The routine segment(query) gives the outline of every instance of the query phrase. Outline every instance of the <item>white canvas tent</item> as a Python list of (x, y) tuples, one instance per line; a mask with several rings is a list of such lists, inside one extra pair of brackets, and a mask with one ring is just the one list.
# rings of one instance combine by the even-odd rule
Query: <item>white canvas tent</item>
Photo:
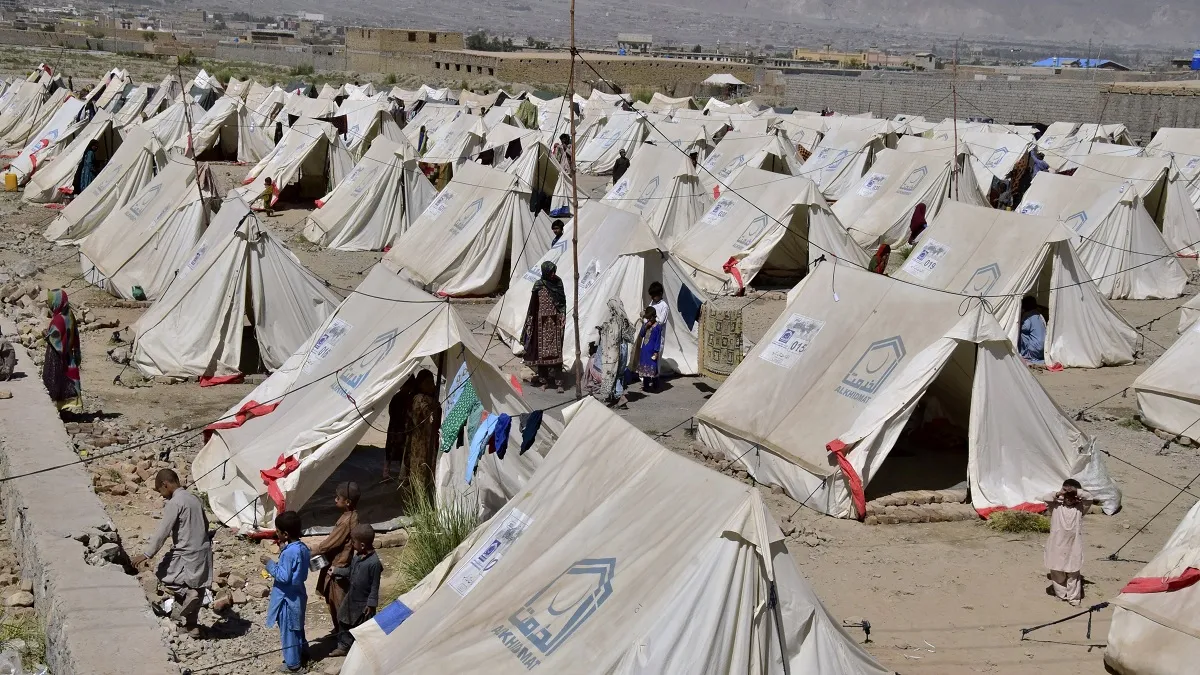
[(144, 84), (134, 88), (114, 103), (114, 125), (121, 129), (125, 129), (142, 120), (141, 114), (146, 105), (153, 90), (152, 86)]
[(355, 644), (342, 669), (349, 675), (392, 675), (443, 672), (465, 675), (510, 675), (538, 668), (555, 673), (642, 673), (659, 675), (825, 673), (841, 675), (883, 675), (887, 672), (841, 628), (805, 580), (785, 544), (783, 535), (758, 491), (677, 456), (589, 398), (571, 413), (569, 426), (523, 491), (490, 521), (483, 524), (417, 587), (355, 630)]
[(1195, 323), (1200, 316), (1200, 294), (1197, 294), (1188, 300), (1180, 309), (1181, 313), (1178, 326), (1178, 332), (1182, 333)]
[[(377, 422), (407, 377), (422, 367), (440, 367), (448, 379), (465, 364), (476, 394), (487, 411), (516, 416), (530, 411), (508, 379), (484, 358), (484, 349), (453, 307), (402, 280), (379, 264), (283, 366), (231, 409), (223, 421), (209, 428), (211, 435), (193, 462), (191, 476), (219, 519), (242, 532), (270, 528), (281, 506), (300, 510), (342, 463), (353, 457), (358, 442)], [(520, 489), (556, 436), (557, 424), (547, 414), (533, 449), (521, 455), (512, 446), (505, 461), (486, 456), (472, 484), (481, 505), (503, 503)], [(442, 379), (438, 399), (443, 402), (462, 387)], [(263, 471), (277, 476), (264, 485)], [(451, 456), (466, 453), (462, 448), (451, 451)], [(450, 459), (440, 454), (439, 467)]]
[[(662, 283), (671, 313), (665, 327), (662, 366), (664, 371), (690, 375), (698, 373), (698, 318), (703, 296), (674, 258), (666, 254), (666, 248), (636, 215), (601, 202), (594, 201), (581, 206), (579, 218), (565, 224), (564, 235), (555, 246), (543, 248), (544, 255), (529, 264), (522, 275), (512, 279), (502, 301), (493, 308), (487, 319), (513, 347), (516, 353), (523, 353), (521, 341), (534, 283), (541, 277), (540, 264), (546, 261), (555, 262), (560, 278), (572, 280), (575, 269), (569, 247), (573, 229), (579, 223), (578, 240), (580, 272), (578, 311), (582, 346), (598, 339), (597, 326), (603, 324), (609, 313), (608, 300), (619, 297), (632, 324), (638, 325), (641, 310), (650, 303), (646, 288), (655, 281)], [(574, 284), (566, 283), (565, 290), (568, 316), (573, 313), (576, 301)], [(564, 345), (574, 345), (574, 322), (567, 322), (564, 334)], [(564, 367), (571, 368), (575, 363), (573, 349), (564, 349)]]
[(1049, 310), (1045, 348), (1046, 361), (1069, 367), (1097, 367), (1132, 363), (1139, 336), (1109, 304), (1091, 280), (1071, 242), (1071, 232), (1054, 219), (950, 202), (933, 218), (904, 265), (892, 275), (904, 281), (969, 296), (985, 297), (996, 319), (1015, 346), (1020, 332), (1022, 296), (1030, 295)]
[(436, 190), (417, 165), (416, 160), (406, 158), (406, 153), (401, 145), (386, 138), (377, 138), (359, 163), (328, 195), (317, 201), (318, 208), (311, 213), (303, 234), (310, 242), (332, 249), (352, 251), (382, 251), (412, 225), (436, 196)]
[(833, 213), (813, 182), (801, 176), (787, 176), (752, 168), (741, 170), (714, 204), (672, 248), (672, 253), (689, 269), (696, 284), (710, 293), (739, 291), (740, 285), (748, 285), (760, 274), (796, 279), (803, 276), (817, 258), (837, 256), (864, 267), (870, 262), (866, 252), (856, 244)]
[(1182, 176), (1184, 182), (1188, 187), (1189, 197), (1195, 209), (1200, 209), (1200, 129), (1192, 128), (1160, 128), (1145, 146), (1146, 153), (1151, 156), (1164, 157), (1170, 160), (1172, 165)]
[(19, 184), (23, 185), (31, 178), (41, 165), (48, 163), (61, 153), (69, 145), (75, 134), (85, 126), (86, 122), (76, 120), (85, 105), (80, 99), (72, 97), (65, 100), (39, 131), (31, 136), (20, 152), (11, 162), (8, 168), (9, 172), (16, 174)]
[(614, 163), (619, 157), (619, 150), (624, 149), (628, 157), (632, 159), (645, 138), (647, 124), (639, 112), (616, 111), (608, 114), (607, 120), (602, 129), (585, 143), (581, 143), (576, 154), (576, 160), (579, 171), (595, 175), (611, 173)]
[(690, 229), (693, 223), (697, 222), (712, 201), (700, 185), (695, 166), (686, 153), (673, 146), (644, 145), (619, 181), (615, 183), (602, 200), (610, 205), (638, 214), (667, 247)]
[(87, 125), (74, 134), (69, 143), (64, 142), (64, 148), (53, 159), (40, 166), (26, 184), (23, 194), (23, 200), (36, 203), (47, 203), (63, 201), (66, 193), (73, 193), (75, 182), (81, 163), (90, 143), (96, 142), (95, 161), (99, 164), (105, 163), (118, 149), (121, 143), (121, 136), (113, 124), (112, 115), (104, 111), (98, 111)]
[(980, 197), (986, 200), (990, 191), (993, 179), (1006, 180), (1011, 178), (1017, 164), (1027, 159), (1034, 143), (1030, 137), (1009, 133), (970, 132), (960, 136), (960, 146), (964, 147), (967, 155), (966, 170), (962, 172), (963, 179), (959, 190), (972, 192), (972, 197)]
[(1079, 168), (1074, 175), (1081, 178), (1129, 181), (1134, 184), (1162, 233), (1164, 239), (1189, 270), (1196, 270), (1196, 261), (1200, 251), (1200, 216), (1192, 205), (1189, 194), (1190, 186), (1172, 158), (1103, 156), (1092, 155), (1078, 158)]
[(549, 245), (552, 237), (547, 219), (530, 213), (528, 186), (520, 185), (515, 175), (468, 162), (459, 168), (453, 179), (437, 196), (411, 226), (397, 237), (382, 261), (395, 270), (403, 269), (410, 278), (440, 295), (453, 296), (484, 295), (503, 289), (509, 276), (504, 270), (525, 270)]
[(698, 109), (695, 100), (690, 97), (668, 97), (663, 94), (658, 92), (654, 92), (648, 105), (651, 110), (655, 112), (664, 112), (681, 109), (694, 110)]
[(1164, 239), (1144, 205), (1137, 187), (1128, 182), (1064, 176), (1041, 171), (1034, 179), (1018, 209), (1018, 213), (1043, 215), (1057, 218), (1076, 233), (1074, 246), (1085, 269), (1103, 295), (1111, 299), (1166, 299), (1182, 296), (1188, 275)]
[(1191, 671), (1200, 658), (1200, 624), (1196, 610), (1200, 603), (1200, 587), (1196, 583), (1200, 578), (1200, 502), (1189, 510), (1158, 553), (1121, 591), (1110, 603), (1114, 606), (1103, 659), (1110, 672), (1120, 675), (1172, 675)]
[(1187, 329), (1183, 330), (1174, 344), (1134, 381), (1133, 388), (1142, 420), (1147, 426), (1174, 434), (1184, 435), (1193, 438), (1200, 437), (1200, 384), (1195, 376), (1195, 363), (1200, 354), (1200, 324), (1193, 323)]
[(736, 132), (729, 132), (703, 161), (699, 173), (701, 184), (706, 192), (713, 193), (716, 199), (743, 168), (761, 169), (785, 176), (799, 175), (801, 164), (794, 149), (784, 142), (783, 137), (773, 134), (765, 136), (743, 135)]
[[(1118, 509), (1121, 499), (1092, 440), (1059, 409), (1016, 354), (1005, 331), (979, 302), (964, 303), (965, 297), (904, 283), (835, 260), (817, 267), (796, 290), (786, 309), (730, 376), (698, 412), (700, 438), (706, 445), (722, 451), (764, 485), (780, 486), (793, 498), (832, 516), (864, 518), (867, 498), (896, 489), (941, 489), (967, 479), (973, 506), (983, 515), (999, 508), (1037, 510), (1039, 496), (1057, 489), (1072, 476), (1099, 499), (1110, 515)], [(956, 440), (947, 450), (920, 443), (909, 445), (910, 454), (890, 455), (897, 443), (935, 419), (944, 439), (953, 430)]]
[[(132, 363), (145, 375), (195, 376), (212, 383), (228, 382), (241, 374), (259, 372), (259, 363), (269, 371), (276, 370), (315, 332), (343, 299), (312, 273), (257, 219), (245, 202), (235, 196), (225, 202), (158, 301), (145, 312), (135, 324)], [(247, 331), (251, 332), (257, 350), (245, 350)]]
[(48, 227), (44, 234), (46, 239), (61, 244), (76, 244), (95, 230), (111, 213), (122, 208), (152, 181), (157, 170), (167, 165), (167, 156), (153, 135), (145, 128), (135, 127), (126, 131), (124, 139), (103, 169), (85, 190), (71, 201)]
[(299, 183), (301, 192), (312, 192), (323, 195), (339, 182), (354, 166), (353, 160), (341, 145), (336, 131), (332, 125), (326, 122), (301, 118), (285, 131), (279, 143), (248, 172), (242, 186), (233, 191), (247, 201), (254, 200), (265, 188), (265, 178), (272, 178), (278, 201), (278, 192), (293, 184)]
[(337, 106), (336, 102), (331, 98), (312, 98), (296, 93), (286, 95), (280, 115), (289, 115), (295, 117), (315, 119), (329, 117), (335, 113)]
[(274, 145), (272, 132), (274, 127), (254, 112), (238, 97), (224, 96), (216, 101), (210, 109), (194, 123), (190, 139), (191, 147), (187, 135), (176, 140), (174, 148), (186, 156), (200, 157), (210, 150), (219, 150), (220, 156), (237, 159), (240, 163), (256, 163), (268, 154)]
[(487, 131), (480, 117), (469, 114), (462, 114), (427, 135), (427, 139), (420, 157), (420, 161), (427, 164), (450, 164), (456, 169), (465, 163), (472, 162), (477, 154), (484, 149), (484, 141)]
[(361, 159), (376, 138), (381, 135), (393, 141), (407, 141), (402, 131), (391, 114), (389, 105), (384, 95), (378, 95), (370, 98), (352, 98), (345, 101), (339, 106), (336, 114), (346, 116), (346, 132), (340, 136), (342, 144), (355, 160)]
[(833, 201), (839, 200), (851, 191), (874, 161), (876, 153), (884, 148), (883, 136), (873, 131), (848, 130), (832, 131), (825, 134), (816, 149), (801, 167), (798, 173), (814, 182), (821, 190), (826, 199)]
[(187, 263), (196, 244), (211, 219), (209, 203), (214, 193), (211, 177), (206, 167), (200, 170), (202, 189), (197, 189), (197, 170), (191, 164), (171, 161), (123, 207), (110, 213), (80, 244), (81, 266), (88, 281), (121, 298), (134, 299), (134, 287), (140, 287), (147, 299), (158, 299), (179, 270)]
[(37, 133), (42, 130), (49, 130), (51, 121), (65, 105), (75, 109), (76, 115), (81, 108), (78, 99), (74, 98), (70, 91), (64, 88), (59, 88), (45, 95), (44, 101), (38, 93), (31, 106), (18, 116), (14, 125), (0, 140), (0, 147), (10, 149), (12, 153), (5, 153), (5, 157), (14, 157), (22, 150), (27, 149), (31, 139), (38, 135), (37, 142), (46, 137)]
[(832, 210), (858, 244), (868, 250), (873, 250), (883, 243), (893, 247), (906, 244), (910, 236), (910, 221), (919, 203), (926, 205), (926, 220), (934, 218), (948, 199), (954, 167), (950, 154), (942, 152), (919, 152), (915, 153), (884, 149), (878, 155), (871, 167), (855, 186), (832, 206)]
[(205, 113), (199, 106), (193, 106), (185, 101), (185, 97), (181, 97), (162, 111), (141, 122), (140, 126), (149, 130), (164, 147), (169, 148), (173, 146), (182, 139), (186, 142), (188, 131), (188, 116), (195, 112), (195, 120)]

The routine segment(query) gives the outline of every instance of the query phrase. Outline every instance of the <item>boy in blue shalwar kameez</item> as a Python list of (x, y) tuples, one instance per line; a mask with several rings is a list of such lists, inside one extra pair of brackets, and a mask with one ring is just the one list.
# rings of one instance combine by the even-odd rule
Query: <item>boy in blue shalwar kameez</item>
[(305, 584), (309, 570), (310, 550), (301, 540), (302, 529), (300, 516), (295, 511), (285, 511), (275, 519), (276, 537), (280, 547), (279, 561), (273, 561), (265, 555), (260, 559), (274, 581), (270, 596), (266, 624), (267, 628), (279, 626), (284, 664), (277, 672), (302, 672), (307, 649), (304, 627), (307, 598)]

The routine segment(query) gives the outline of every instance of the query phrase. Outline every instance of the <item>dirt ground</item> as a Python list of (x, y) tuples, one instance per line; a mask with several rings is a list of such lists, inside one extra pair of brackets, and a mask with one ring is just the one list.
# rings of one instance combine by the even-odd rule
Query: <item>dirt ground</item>
[[(1038, 631), (1022, 642), (1019, 630), (1079, 611), (1047, 595), (1041, 536), (999, 534), (976, 522), (873, 526), (821, 516), (768, 489), (763, 489), (777, 518), (798, 524), (788, 546), (810, 582), (836, 617), (868, 620), (873, 628), (868, 648), (885, 666), (906, 674), (1021, 673), (1093, 674), (1103, 671), (1102, 654), (1111, 610), (1096, 613), (1091, 640), (1085, 639), (1085, 617)], [(1113, 303), (1134, 326), (1167, 315), (1146, 329), (1145, 355), (1134, 365), (1094, 370), (1038, 371), (1035, 377), (1070, 414), (1111, 395), (1119, 395), (1092, 409), (1081, 425), (1107, 454), (1108, 469), (1124, 491), (1124, 508), (1116, 515), (1086, 518), (1085, 605), (1109, 599), (1161, 546), (1183, 514), (1197, 501), (1200, 486), (1182, 495), (1167, 482), (1183, 486), (1200, 474), (1198, 451), (1173, 445), (1163, 451), (1163, 440), (1133, 422), (1135, 399), (1118, 394), (1174, 340), (1180, 300)], [(171, 430), (200, 425), (218, 417), (254, 387), (250, 384), (201, 388), (193, 383), (129, 387), (114, 383), (114, 377), (133, 374), (107, 358), (112, 329), (84, 333), (83, 377), (87, 409), (126, 427)], [(117, 307), (111, 297), (83, 284), (74, 250), (47, 245), (39, 235), (56, 212), (20, 203), (10, 194), (0, 195), (0, 219), (6, 232), (0, 245), (0, 266), (31, 258), (46, 268), (36, 277), (44, 287), (66, 286), (75, 305), (88, 307), (92, 314), (130, 327), (142, 310)], [(700, 377), (670, 380), (662, 392), (649, 397), (635, 396), (622, 416), (674, 450), (703, 462), (687, 423), (719, 383)], [(320, 251), (299, 237), (308, 210), (295, 206), (281, 211), (267, 223), (312, 270), (338, 287), (353, 288), (381, 254)], [(147, 533), (154, 525), (154, 500), (141, 493), (127, 497), (104, 496), (114, 519), (125, 535)], [(507, 372), (517, 374), (520, 364), (505, 347), (490, 339), (483, 323), (492, 301), (455, 303), (463, 318), (489, 347), (488, 358)], [(785, 305), (781, 299), (747, 297), (744, 322), (748, 339), (758, 340)], [(217, 568), (253, 564), (258, 547), (222, 536)], [(248, 167), (224, 164), (213, 166), (224, 190), (237, 183)], [(195, 441), (181, 444), (169, 460), (184, 469), (197, 448)], [(309, 637), (324, 634), (329, 621), (313, 602)], [(526, 391), (534, 408), (556, 403), (569, 396)], [(212, 672), (263, 672), (267, 662), (251, 661)], [(185, 663), (206, 664), (193, 646), (177, 647)], [(254, 645), (269, 645), (272, 634), (256, 629)], [(1121, 549), (1148, 519), (1170, 502), (1162, 514)], [(362, 443), (381, 444), (381, 434), (372, 430)], [(588, 193), (598, 194), (604, 186), (590, 180)], [(1105, 557), (1120, 548), (1120, 560), (1108, 561)], [(851, 634), (861, 641), (862, 631), (853, 627)], [(262, 621), (251, 611), (246, 621)]]

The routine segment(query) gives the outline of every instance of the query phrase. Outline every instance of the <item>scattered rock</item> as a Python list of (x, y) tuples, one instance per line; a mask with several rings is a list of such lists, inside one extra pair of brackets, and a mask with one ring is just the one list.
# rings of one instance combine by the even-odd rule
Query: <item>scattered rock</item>
[(1154, 432), (1155, 435), (1164, 440), (1170, 441), (1175, 439), (1175, 435), (1161, 429), (1155, 429)]
[(5, 400), (13, 398), (11, 391), (5, 390), (0, 390), (0, 400)]
[(236, 590), (231, 593), (231, 599), (234, 605), (243, 605), (247, 603), (249, 599), (246, 593), (240, 590)]
[(211, 611), (218, 613), (224, 613), (233, 607), (234, 603), (231, 593), (221, 593), (216, 598), (211, 605)]
[(394, 531), (377, 535), (374, 545), (376, 549), (395, 548), (403, 547), (407, 544), (409, 536), (406, 530), (399, 529)]
[(19, 590), (26, 592), (32, 593), (33, 589), (33, 584), (32, 580), (22, 580), (19, 585)]
[(230, 574), (227, 578), (226, 585), (232, 589), (239, 590), (246, 586), (246, 579), (240, 575), (236, 574)]
[(786, 521), (781, 524), (781, 529), (785, 537), (793, 535), (796, 531), (796, 525), (788, 521)]
[(270, 588), (267, 586), (259, 584), (250, 584), (245, 587), (245, 592), (249, 597), (256, 598), (267, 598), (270, 594)]
[(128, 347), (116, 347), (107, 351), (107, 353), (111, 361), (120, 364), (127, 364), (130, 360), (130, 351)]
[(34, 597), (32, 593), (25, 591), (18, 591), (6, 597), (3, 604), (7, 607), (32, 607), (34, 603)]

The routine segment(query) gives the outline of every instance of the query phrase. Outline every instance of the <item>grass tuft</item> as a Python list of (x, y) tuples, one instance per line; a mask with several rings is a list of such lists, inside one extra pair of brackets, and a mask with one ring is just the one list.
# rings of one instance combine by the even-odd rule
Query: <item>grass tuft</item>
[(406, 495), (406, 515), (412, 518), (412, 524), (408, 529), (409, 538), (399, 557), (398, 566), (398, 594), (406, 593), (425, 577), (477, 527), (479, 521), (476, 501), (464, 495), (457, 495), (444, 504), (438, 504), (426, 484), (410, 486)]
[(993, 513), (986, 522), (986, 526), (997, 531), (1009, 533), (1050, 533), (1050, 519), (1044, 515), (1015, 510), (1006, 510)]
[(28, 671), (38, 664), (44, 664), (46, 657), (46, 637), (43, 629), (36, 617), (26, 616), (7, 616), (0, 624), (0, 645), (18, 639), (25, 643), (26, 648), (22, 654), (22, 666)]
[(1123, 418), (1117, 421), (1117, 425), (1123, 427), (1134, 430), (1148, 430), (1142, 422), (1135, 416)]

